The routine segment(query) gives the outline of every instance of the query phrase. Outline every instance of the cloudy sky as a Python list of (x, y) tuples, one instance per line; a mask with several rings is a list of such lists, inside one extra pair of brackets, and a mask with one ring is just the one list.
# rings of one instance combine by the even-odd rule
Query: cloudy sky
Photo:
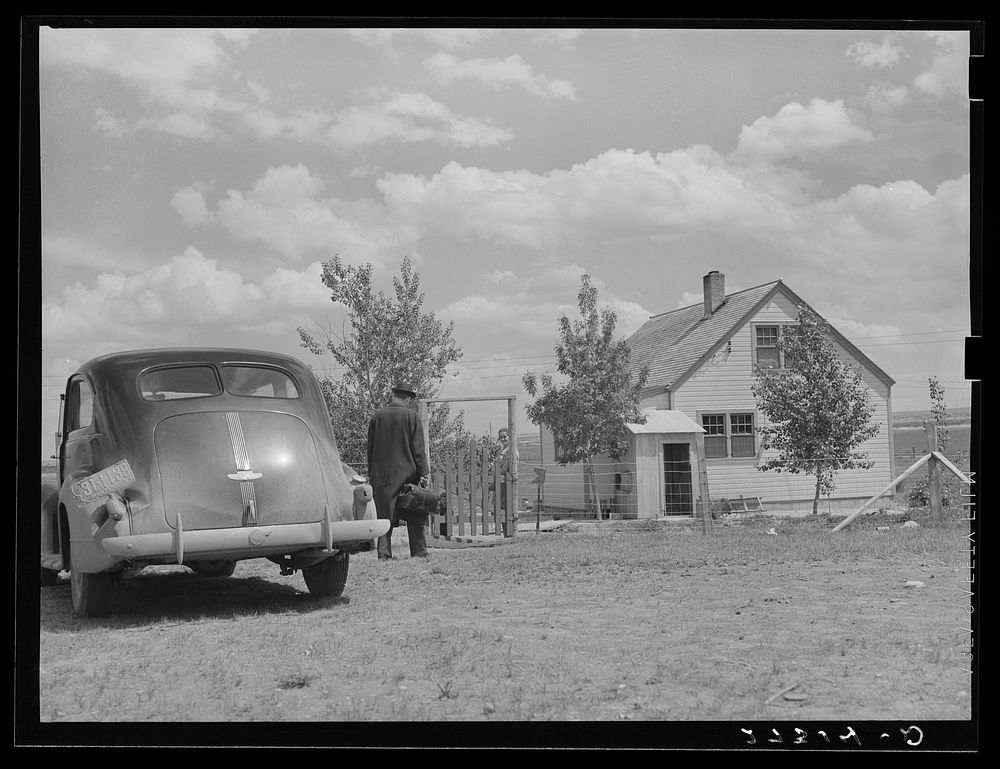
[[(557, 317), (574, 311), (581, 273), (589, 273), (627, 336), (649, 316), (701, 301), (701, 278), (709, 269), (724, 272), (730, 292), (781, 279), (893, 376), (895, 411), (928, 408), (927, 377), (939, 377), (949, 406), (969, 406), (971, 389), (963, 380), (963, 338), (969, 334), (970, 120), (968, 89), (969, 32), (890, 29), (290, 29), (42, 28), (39, 32), (43, 454), (50, 453), (58, 392), (74, 366), (95, 355), (123, 349), (192, 345), (255, 347), (294, 354), (322, 373), (336, 373), (331, 360), (301, 349), (296, 327), (339, 326), (341, 314), (320, 280), (321, 264), (336, 254), (351, 264), (371, 263), (384, 291), (407, 254), (421, 277), (427, 308), (453, 324), (464, 354), (439, 396), (518, 395), (523, 419), (522, 372), (553, 370)], [(505, 403), (466, 409), (469, 428), (485, 431), (506, 421)]]

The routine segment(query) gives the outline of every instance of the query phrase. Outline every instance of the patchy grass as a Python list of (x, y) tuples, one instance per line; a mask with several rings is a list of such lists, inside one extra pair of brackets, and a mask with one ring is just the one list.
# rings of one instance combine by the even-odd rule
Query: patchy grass
[[(433, 550), (431, 558), (380, 562), (370, 553), (353, 557), (344, 598), (316, 600), (307, 595), (301, 575), (282, 577), (270, 562), (240, 562), (232, 579), (202, 578), (181, 567), (150, 569), (116, 587), (115, 615), (91, 622), (72, 618), (67, 575), (41, 595), (39, 718), (49, 722), (489, 721), (969, 719), (970, 683), (961, 654), (967, 651), (967, 524), (881, 530), (865, 519), (836, 534), (830, 518), (783, 519), (758, 516), (717, 522), (709, 537), (698, 526), (641, 522), (568, 525), (555, 531), (520, 533), (514, 542), (501, 547)], [(769, 697), (794, 683), (794, 697)]]

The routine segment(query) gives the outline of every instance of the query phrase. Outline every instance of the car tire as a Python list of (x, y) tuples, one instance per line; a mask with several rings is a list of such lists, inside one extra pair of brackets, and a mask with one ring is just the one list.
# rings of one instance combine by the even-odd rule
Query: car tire
[(341, 596), (344, 590), (349, 569), (349, 554), (342, 552), (302, 569), (303, 576), (310, 594), (315, 597)]
[(58, 572), (40, 566), (40, 583), (42, 587), (52, 587), (58, 582)]
[(236, 564), (235, 560), (227, 562), (222, 562), (221, 567), (219, 562), (192, 562), (187, 564), (196, 574), (206, 577), (216, 577), (223, 578), (232, 576), (235, 570)]
[(74, 612), (81, 617), (94, 617), (106, 615), (110, 611), (111, 603), (112, 576), (110, 572), (83, 573), (71, 568), (70, 575), (72, 604)]

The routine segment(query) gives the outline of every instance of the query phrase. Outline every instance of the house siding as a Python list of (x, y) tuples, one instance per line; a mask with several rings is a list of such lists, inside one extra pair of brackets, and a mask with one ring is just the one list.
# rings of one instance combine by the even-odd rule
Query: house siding
[[(764, 424), (764, 416), (759, 413), (751, 389), (753, 378), (753, 328), (757, 323), (774, 324), (795, 323), (799, 309), (789, 298), (778, 293), (729, 337), (727, 341), (671, 394), (671, 407), (699, 422), (702, 413), (754, 412), (758, 429)], [(811, 475), (756, 471), (758, 458), (706, 459), (710, 492), (713, 499), (760, 496), (766, 508), (770, 504), (783, 507), (812, 501), (815, 491), (815, 478)], [(879, 433), (860, 447), (875, 464), (870, 470), (840, 471), (835, 478), (836, 488), (829, 501), (868, 498), (892, 480), (892, 439), (890, 425), (890, 391), (888, 385), (868, 368), (862, 367), (863, 377), (875, 407), (873, 419), (879, 426)], [(856, 367), (860, 364), (850, 352), (838, 345), (838, 351), (842, 359)], [(643, 407), (656, 405), (663, 396), (652, 396), (643, 401)]]
[(552, 432), (543, 426), (540, 430), (540, 463), (546, 470), (546, 477), (544, 487), (544, 505), (546, 510), (551, 512), (579, 510), (584, 510), (584, 477), (581, 463), (563, 466), (559, 465), (555, 455), (554, 436)]

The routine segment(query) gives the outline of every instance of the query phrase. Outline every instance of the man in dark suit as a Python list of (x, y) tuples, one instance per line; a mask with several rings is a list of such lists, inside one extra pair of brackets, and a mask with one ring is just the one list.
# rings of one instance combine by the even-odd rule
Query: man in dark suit
[[(409, 483), (425, 485), (429, 474), (429, 468), (422, 426), (416, 412), (409, 407), (416, 397), (415, 389), (405, 381), (393, 386), (391, 403), (374, 414), (370, 421), (367, 442), (368, 469), (378, 518), (390, 520), (390, 531), (378, 539), (378, 556), (380, 560), (392, 559), (391, 541), (392, 529), (397, 523), (395, 501), (403, 486)], [(427, 557), (427, 549), (423, 517), (406, 519), (411, 557)]]

